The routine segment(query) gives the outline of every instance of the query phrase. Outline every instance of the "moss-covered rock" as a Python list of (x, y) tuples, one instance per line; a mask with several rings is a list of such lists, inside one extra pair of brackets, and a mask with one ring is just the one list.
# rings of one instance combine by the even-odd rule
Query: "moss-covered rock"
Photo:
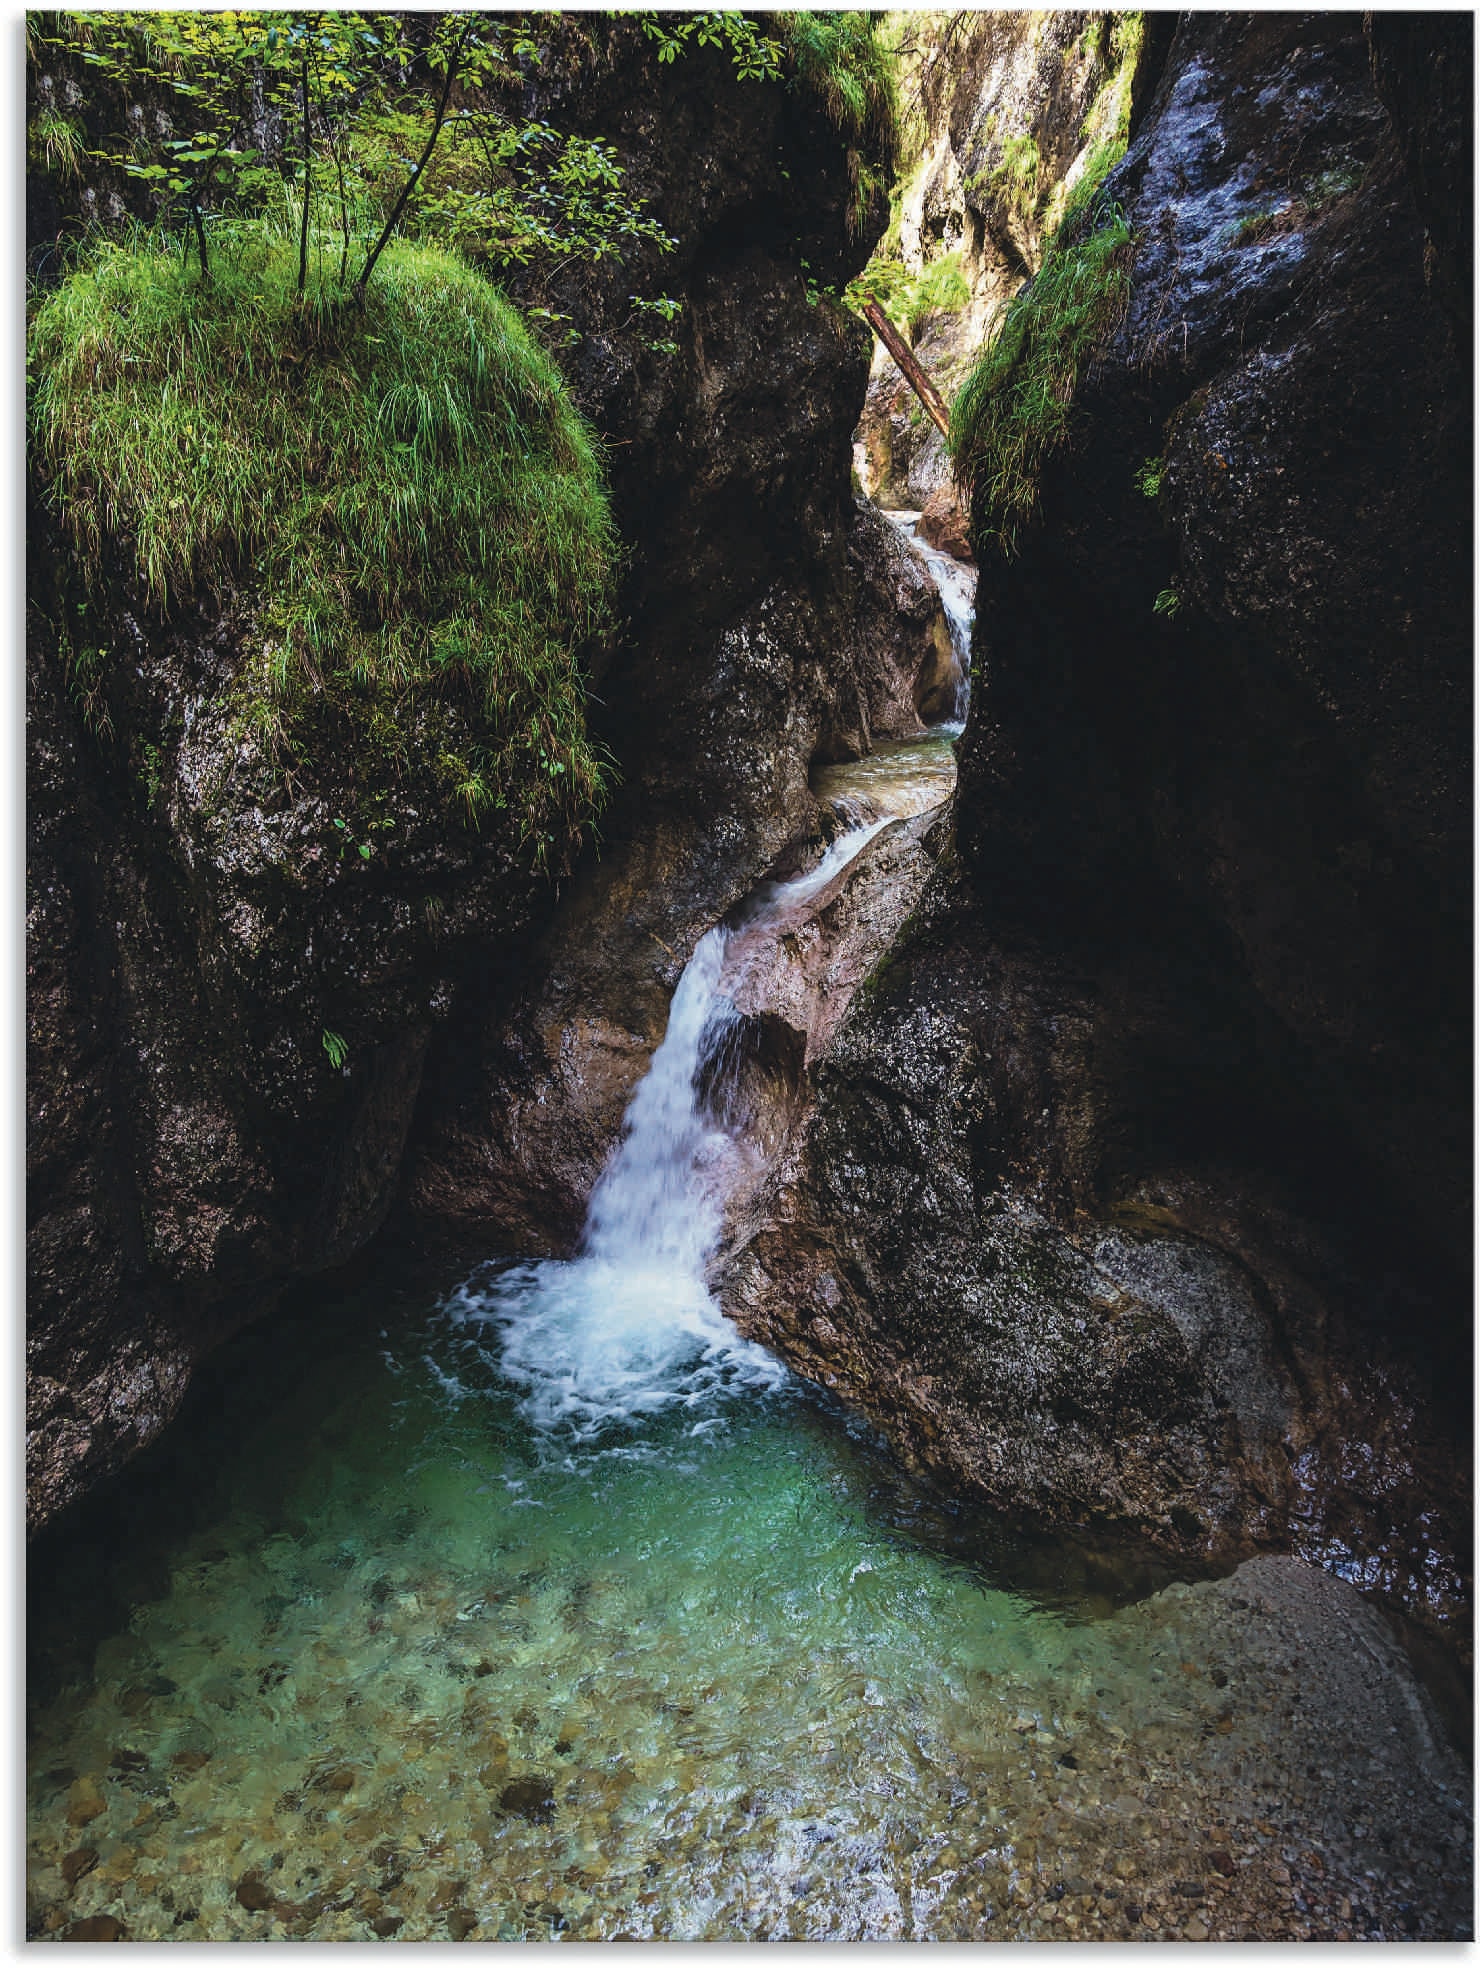
[(518, 939), (603, 795), (603, 773), (586, 725), (581, 660), (604, 621), (617, 553), (597, 453), (551, 360), (481, 275), (427, 248), (392, 247), (362, 312), (344, 308), (316, 283), (298, 300), (294, 257), (250, 228), (208, 285), (159, 251), (103, 247), (40, 305), (32, 330), (35, 505), (30, 619), (31, 1323), (32, 1510), (45, 1517), (164, 1425), (200, 1351), (292, 1279), (340, 1263), (376, 1229), (389, 1203), (430, 1029), (448, 1010), (471, 951)]
[(314, 754), (356, 743), (367, 783), (389, 788), (404, 757), (399, 732), (422, 700), (451, 698), (466, 714), (468, 743), (440, 751), (438, 769), (469, 818), (510, 814), (537, 862), (562, 861), (603, 795), (602, 770), (587, 735), (580, 659), (607, 622), (616, 550), (597, 450), (549, 356), (490, 284), (450, 254), (393, 242), (361, 306), (343, 291), (317, 248), (305, 293), (297, 293), (298, 243), (248, 223), (206, 280), (163, 240), (126, 247), (104, 243), (39, 305), (31, 329), (33, 455), (48, 506), (73, 553), (75, 602), (90, 631), (85, 658), (64, 598), (59, 619), (92, 688), (103, 687), (113, 651), (98, 646), (99, 627), (125, 607), (160, 623), (231, 586), (243, 597), (242, 663), (231, 689), (240, 724), (310, 773)]

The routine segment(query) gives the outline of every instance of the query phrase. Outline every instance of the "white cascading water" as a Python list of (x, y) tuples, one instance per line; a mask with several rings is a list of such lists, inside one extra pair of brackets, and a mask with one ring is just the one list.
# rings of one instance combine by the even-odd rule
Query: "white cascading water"
[[(445, 1311), (456, 1326), (497, 1328), (504, 1371), (522, 1389), (522, 1411), (536, 1429), (569, 1442), (589, 1444), (613, 1428), (677, 1406), (701, 1410), (730, 1388), (775, 1389), (787, 1381), (787, 1369), (765, 1349), (744, 1339), (722, 1313), (706, 1282), (706, 1266), (720, 1235), (725, 1198), (719, 1176), (729, 1139), (704, 1110), (700, 1078), (737, 1016), (723, 986), (726, 953), (733, 931), (721, 924), (700, 939), (674, 993), (665, 1035), (629, 1104), (620, 1141), (591, 1196), (578, 1256), (508, 1269), (488, 1284), (469, 1283), (452, 1296)], [(766, 884), (743, 915), (747, 934), (774, 916), (780, 922), (821, 893), (889, 820), (877, 818), (835, 840), (817, 868), (791, 882)]]
[(976, 573), (970, 567), (928, 544), (918, 536), (919, 512), (884, 511), (914, 552), (924, 561), (935, 581), (946, 617), (958, 674), (956, 698), (952, 723), (963, 726), (968, 705), (972, 631), (974, 620)]

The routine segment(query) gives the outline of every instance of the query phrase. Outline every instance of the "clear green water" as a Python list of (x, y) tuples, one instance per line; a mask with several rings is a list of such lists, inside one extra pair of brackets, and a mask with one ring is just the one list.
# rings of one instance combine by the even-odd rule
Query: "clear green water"
[[(403, 1939), (446, 1937), (450, 1916), (480, 1937), (895, 1937), (983, 1932), (1010, 1891), (1036, 1776), (1094, 1716), (1121, 1728), (1130, 1697), (1112, 1626), (1084, 1622), (1086, 1579), (1052, 1551), (963, 1555), (971, 1536), (795, 1382), (778, 1394), (746, 1392), (619, 1430), (599, 1452), (541, 1449), (499, 1372), (494, 1345), (412, 1305), (376, 1330), (260, 1337), (221, 1366), (182, 1447), (144, 1462), (88, 1538), (47, 1548), (32, 1588), (36, 1631), (29, 1800), (35, 1926), (110, 1909), (133, 1938), (372, 1938), (376, 1919)], [(59, 1858), (81, 1846), (98, 1859), (70, 1891), (57, 1892)], [(1013, 1565), (1037, 1574), (1032, 1594), (992, 1581)], [(255, 1874), (272, 1906), (243, 1906), (236, 1888)]]
[(203, 1369), (180, 1423), (76, 1519), (33, 1549), (27, 1932), (150, 1940), (877, 1939), (1447, 1937), (1467, 1931), (1464, 1825), (1426, 1764), (1409, 1694), (1372, 1678), (1334, 1605), (1330, 1652), (1304, 1615), (1291, 1625), (1249, 1585), (1179, 1585), (1061, 1545), (1016, 1541), (917, 1490), (837, 1411), (793, 1382), (770, 1394), (745, 1385), (601, 1431), (596, 1445), (560, 1453), (530, 1430), (486, 1328), (448, 1325), (423, 1286), (377, 1289), (252, 1331)]

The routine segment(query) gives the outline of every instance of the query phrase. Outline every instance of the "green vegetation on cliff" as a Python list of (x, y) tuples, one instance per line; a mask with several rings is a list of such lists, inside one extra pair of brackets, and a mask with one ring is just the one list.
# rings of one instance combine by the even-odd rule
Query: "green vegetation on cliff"
[(1088, 174), (1074, 195), (1037, 275), (1013, 300), (996, 335), (964, 381), (952, 407), (949, 447), (958, 480), (970, 489), (974, 529), (980, 538), (993, 531), (1005, 550), (1011, 550), (1017, 525), (1035, 509), (1042, 466), (1067, 433), (1071, 405), (1080, 375), (1095, 348), (1124, 311), (1130, 288), (1125, 263), (1133, 233), (1118, 208), (1097, 197), (1097, 180)]
[[(852, 193), (848, 215), (849, 230), (858, 233), (866, 222), (875, 194), (883, 192), (897, 163), (900, 138), (900, 108), (896, 57), (891, 37), (880, 33), (882, 15), (858, 11), (818, 12), (787, 10), (753, 17), (733, 10), (694, 14), (644, 12), (640, 17), (645, 33), (657, 43), (660, 62), (673, 62), (688, 45), (725, 47), (741, 80), (787, 79), (816, 98), (848, 146), (846, 157)], [(774, 34), (763, 32), (761, 21), (774, 24)]]
[(411, 694), (456, 697), (477, 737), (473, 751), (444, 760), (441, 775), (471, 813), (507, 808), (538, 859), (548, 859), (600, 806), (603, 770), (586, 732), (580, 652), (603, 629), (616, 552), (599, 457), (553, 363), (489, 283), (447, 253), (398, 241), (388, 249), (361, 308), (315, 273), (298, 299), (299, 244), (247, 225), (215, 256), (209, 285), (164, 245), (100, 246), (37, 310), (31, 332), (33, 449), (52, 509), (74, 547), (79, 582), (102, 598), (117, 587), (164, 614), (236, 590), (250, 604), (248, 711), (278, 737), (300, 716), (338, 702), (359, 726), (371, 705), (398, 716)]
[[(1123, 315), (1128, 299), (1131, 232), (1119, 208), (1100, 195), (1100, 186), (1128, 147), (1133, 83), (1144, 45), (1144, 17), (1126, 12), (1110, 26), (1107, 73), (1079, 133), (1087, 149), (1048, 200), (1043, 219), (1050, 233), (1037, 274), (1012, 300), (996, 334), (978, 357), (952, 404), (949, 448), (958, 481), (969, 490), (977, 537), (995, 534), (1003, 551), (1012, 551), (1017, 525), (1035, 509), (1043, 463), (1067, 435), (1071, 404), (1083, 369), (1104, 337)], [(1008, 139), (1002, 169), (1011, 179), (1029, 160), (1036, 183), (1037, 149)], [(1106, 19), (1097, 16), (1084, 31), (1083, 46), (1095, 60), (1105, 59)]]

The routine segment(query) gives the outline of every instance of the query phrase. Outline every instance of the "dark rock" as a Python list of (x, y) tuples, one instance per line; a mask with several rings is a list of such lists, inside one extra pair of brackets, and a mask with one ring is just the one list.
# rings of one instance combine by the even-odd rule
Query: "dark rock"
[(110, 1767), (125, 1773), (133, 1773), (148, 1768), (148, 1758), (144, 1753), (133, 1749), (121, 1748), (114, 1752), (110, 1760)]
[(276, 1896), (257, 1873), (248, 1873), (236, 1884), (235, 1897), (239, 1905), (249, 1911), (267, 1911), (276, 1905)]
[(1210, 1867), (1224, 1877), (1232, 1877), (1237, 1869), (1231, 1853), (1224, 1849), (1215, 1849), (1208, 1854)]
[(127, 1932), (123, 1922), (115, 1916), (108, 1914), (100, 1914), (73, 1922), (63, 1930), (60, 1938), (65, 1942), (112, 1942), (127, 1939)]
[(404, 1916), (389, 1914), (380, 1914), (369, 1923), (377, 1936), (383, 1939), (392, 1938), (404, 1924)]
[(504, 1785), (499, 1794), (499, 1808), (510, 1814), (522, 1817), (533, 1823), (545, 1823), (552, 1819), (556, 1808), (553, 1787), (549, 1780), (542, 1777), (528, 1777), (515, 1780)]
[(60, 1865), (60, 1870), (68, 1885), (74, 1885), (96, 1867), (99, 1861), (99, 1852), (94, 1848), (79, 1848), (63, 1856)]
[(1467, 13), (1405, 13), (1382, 11), (1363, 15), (1375, 89), (1393, 124), (1418, 212), (1425, 229), (1425, 276), (1467, 342), (1473, 318), (1473, 201), (1474, 197), (1473, 16)]
[(459, 1906), (449, 1909), (446, 1916), (446, 1924), (452, 1940), (458, 1942), (465, 1940), (478, 1926), (478, 1916), (466, 1907)]
[[(1039, 511), (1010, 562), (979, 538), (978, 687), (961, 755), (954, 841), (898, 945), (815, 1070), (811, 1132), (764, 1228), (725, 1279), (725, 1303), (743, 1327), (874, 1416), (906, 1458), (997, 1507), (1061, 1521), (1121, 1522), (1173, 1550), (1230, 1557), (1263, 1545), (1362, 1570), (1389, 1595), (1442, 1624), (1465, 1606), (1469, 1179), (1469, 870), (1469, 375), (1424, 275), (1421, 227), (1387, 116), (1373, 93), (1359, 16), (1183, 15), (1141, 134), (1106, 186), (1136, 228), (1130, 311), (1079, 386), (1071, 444), (1044, 471)], [(1239, 221), (1268, 207), (1290, 215), (1287, 228), (1238, 244)], [(1148, 455), (1165, 466), (1154, 501), (1135, 482)], [(1174, 585), (1182, 604), (1169, 624), (1152, 603)]]

